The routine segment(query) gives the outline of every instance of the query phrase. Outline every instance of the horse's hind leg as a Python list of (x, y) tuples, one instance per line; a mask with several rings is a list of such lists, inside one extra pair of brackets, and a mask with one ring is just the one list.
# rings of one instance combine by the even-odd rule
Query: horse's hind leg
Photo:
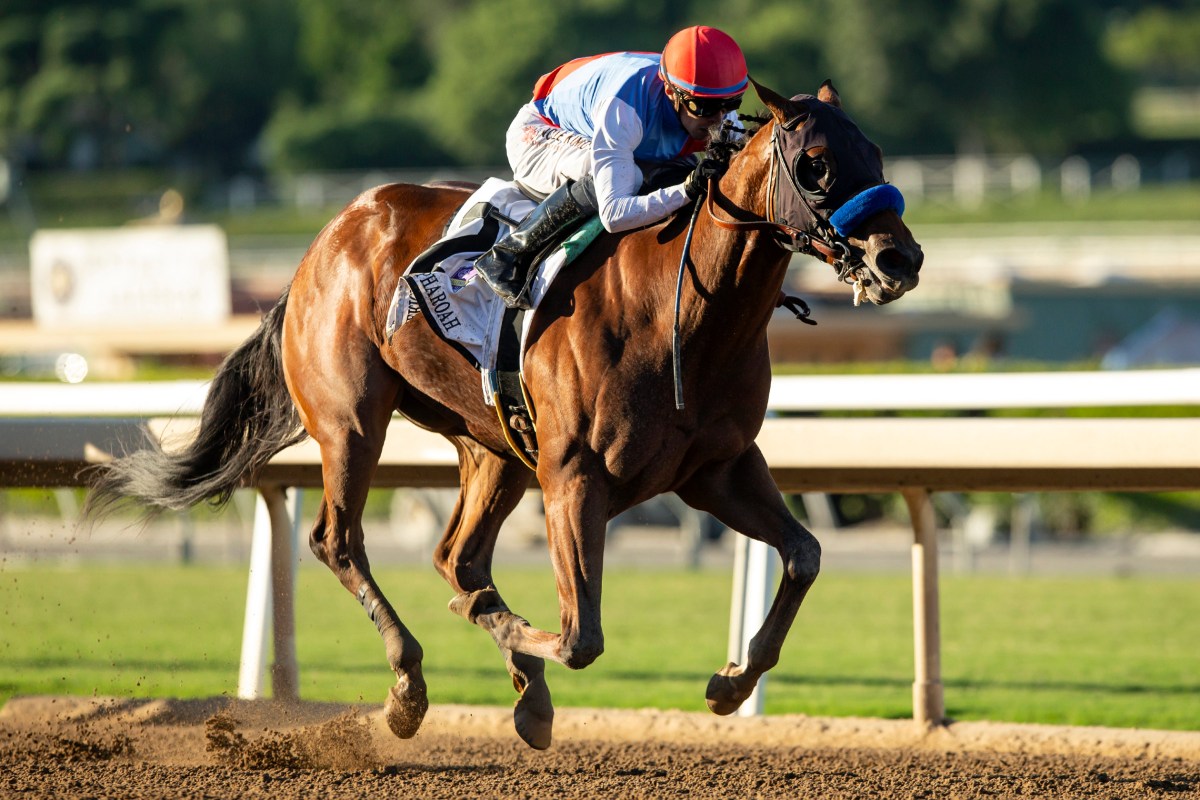
[(307, 429), (320, 446), (322, 463), (323, 497), (310, 538), (310, 547), (317, 558), (328, 566), (365, 609), (384, 641), (387, 661), (398, 681), (390, 690), (385, 706), (389, 727), (400, 739), (414, 736), (429, 706), (421, 666), (423, 655), (421, 646), (400, 619), (372, 576), (364, 544), (362, 515), (373, 474), (377, 466), (401, 380), (379, 360), (364, 356), (361, 360), (345, 357), (341, 372), (353, 371), (357, 381), (345, 381), (346, 395), (338, 394), (330, 383), (315, 380), (293, 389)]
[(411, 738), (418, 730), (428, 708), (427, 691), (421, 668), (423, 650), (413, 634), (406, 628), (372, 576), (362, 543), (361, 504), (356, 512), (350, 513), (347, 507), (327, 495), (322, 501), (317, 520), (310, 537), (310, 546), (315, 555), (330, 567), (344, 587), (354, 595), (375, 625), (384, 642), (387, 661), (397, 679), (385, 702), (385, 717), (392, 732), (400, 738)]
[[(512, 616), (495, 587), (491, 572), (494, 547), (502, 524), (521, 499), (533, 474), (515, 458), (500, 456), (469, 440), (457, 438), (461, 479), (460, 494), (446, 533), (434, 552), (435, 567), (458, 594), (450, 603), (451, 610), (495, 633), (486, 623), (499, 614)], [(545, 680), (543, 659), (513, 651), (498, 639), (497, 645), (503, 654), (515, 688), (521, 694), (514, 707), (514, 725), (520, 737), (535, 750), (550, 747), (554, 711), (548, 686)]]
[(783, 576), (766, 620), (750, 642), (745, 666), (730, 663), (713, 675), (706, 692), (707, 702), (713, 712), (724, 715), (732, 713), (749, 697), (760, 677), (777, 663), (783, 643), (804, 597), (819, 573), (821, 551), (819, 543), (789, 512), (757, 446), (753, 446), (739, 457), (702, 470), (677, 492), (689, 505), (708, 512), (736, 531), (769, 544), (781, 554), (784, 566)]

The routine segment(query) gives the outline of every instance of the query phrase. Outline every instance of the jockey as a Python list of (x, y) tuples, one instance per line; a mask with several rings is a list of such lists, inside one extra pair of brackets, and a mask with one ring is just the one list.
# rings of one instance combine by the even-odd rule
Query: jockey
[[(506, 133), (506, 148), (516, 183), (527, 195), (544, 200), (518, 227), (475, 261), (475, 269), (510, 307), (530, 308), (526, 292), (529, 269), (537, 253), (556, 237), (598, 213), (605, 229), (614, 233), (658, 222), (704, 194), (710, 177), (719, 177), (719, 166), (694, 158), (709, 141), (710, 130), (726, 119), (733, 120), (749, 81), (743, 52), (730, 36), (712, 27), (694, 26), (671, 37), (662, 53), (621, 52), (575, 59), (542, 76), (535, 85), (532, 100), (521, 108)], [(672, 176), (678, 183), (655, 189), (644, 173)]]

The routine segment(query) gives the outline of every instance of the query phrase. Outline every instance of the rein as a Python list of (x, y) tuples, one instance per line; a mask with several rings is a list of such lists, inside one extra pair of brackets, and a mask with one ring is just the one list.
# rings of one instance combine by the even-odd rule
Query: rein
[[(680, 333), (679, 319), (680, 315), (683, 278), (686, 264), (689, 258), (691, 244), (701, 204), (698, 202), (693, 204), (693, 210), (686, 235), (679, 265), (675, 297), (672, 348), (675, 404), (676, 410), (683, 410), (685, 406), (683, 398)], [(711, 190), (716, 181), (710, 180), (709, 190)]]

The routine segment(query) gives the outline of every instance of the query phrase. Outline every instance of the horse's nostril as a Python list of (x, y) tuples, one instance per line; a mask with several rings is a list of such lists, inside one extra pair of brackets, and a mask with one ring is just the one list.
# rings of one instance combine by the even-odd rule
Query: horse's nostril
[(875, 267), (883, 275), (892, 280), (902, 282), (909, 278), (919, 270), (919, 262), (914, 264), (897, 248), (886, 248), (877, 253), (875, 260)]
[(924, 258), (923, 253), (919, 247), (906, 247), (895, 243), (880, 249), (875, 255), (874, 264), (875, 268), (881, 275), (898, 283), (915, 283), (918, 278)]

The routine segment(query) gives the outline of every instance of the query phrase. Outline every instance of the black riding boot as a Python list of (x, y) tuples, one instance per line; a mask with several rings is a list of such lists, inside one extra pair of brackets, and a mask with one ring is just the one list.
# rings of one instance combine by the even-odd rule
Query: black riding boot
[(510, 308), (531, 308), (527, 288), (531, 264), (539, 252), (556, 237), (581, 223), (595, 213), (594, 203), (588, 203), (586, 181), (561, 186), (530, 213), (518, 227), (498, 242), (493, 248), (476, 259), (474, 266), (476, 270), (496, 292)]

